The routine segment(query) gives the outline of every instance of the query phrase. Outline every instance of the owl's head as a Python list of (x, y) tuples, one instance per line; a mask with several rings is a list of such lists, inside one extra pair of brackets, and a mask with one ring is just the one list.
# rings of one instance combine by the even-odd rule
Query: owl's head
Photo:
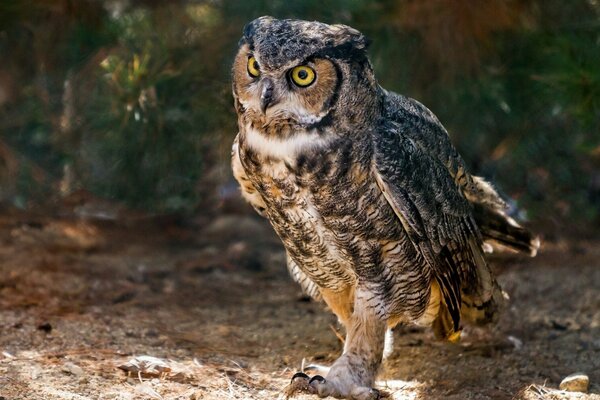
[(323, 23), (297, 20), (278, 20), (271, 17), (261, 17), (249, 23), (245, 28), (233, 66), (233, 91), (237, 110), (241, 124), (249, 124), (267, 134), (283, 135), (300, 127), (307, 128), (334, 124), (334, 113), (343, 106), (345, 115), (349, 118), (365, 109), (365, 104), (376, 90), (376, 85), (372, 70), (366, 54), (367, 40), (359, 31), (344, 25), (328, 25)]

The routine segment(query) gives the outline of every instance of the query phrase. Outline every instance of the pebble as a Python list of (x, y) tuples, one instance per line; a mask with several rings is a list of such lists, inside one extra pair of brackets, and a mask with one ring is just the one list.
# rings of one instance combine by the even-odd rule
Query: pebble
[(510, 343), (514, 346), (515, 350), (521, 350), (523, 346), (523, 342), (518, 338), (513, 336), (508, 336), (507, 339)]
[(159, 375), (163, 373), (167, 373), (171, 371), (168, 361), (154, 357), (150, 356), (138, 356), (133, 358), (126, 363), (118, 366), (118, 368), (127, 372), (139, 373), (153, 375)]
[(589, 386), (589, 377), (583, 373), (579, 372), (578, 373), (574, 373), (564, 378), (558, 387), (562, 390), (573, 392), (578, 392), (587, 393)]
[(80, 377), (84, 375), (84, 370), (79, 366), (75, 364), (70, 362), (66, 362), (63, 366), (62, 369), (64, 372), (69, 373), (73, 375), (78, 376)]

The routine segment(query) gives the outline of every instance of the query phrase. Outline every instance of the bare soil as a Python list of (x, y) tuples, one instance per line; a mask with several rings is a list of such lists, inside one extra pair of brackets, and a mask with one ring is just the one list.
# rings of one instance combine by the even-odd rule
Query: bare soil
[[(8, 215), (0, 218), (0, 399), (282, 399), (282, 391), (303, 361), (329, 364), (341, 353), (343, 331), (323, 305), (306, 300), (286, 274), (283, 249), (265, 221), (245, 215), (225, 215), (186, 226), (172, 221), (100, 224), (80, 220)], [(395, 331), (395, 351), (382, 370), (379, 384), (396, 399), (600, 399), (600, 240), (563, 239), (547, 237), (540, 255), (533, 259), (506, 257), (493, 260), (502, 284), (511, 297), (511, 304), (496, 326), (487, 330), (467, 328), (459, 345), (436, 342), (428, 330), (402, 326)], [(557, 391), (561, 378), (578, 371), (588, 374), (591, 383), (588, 395)], [(158, 357), (163, 364), (139, 372), (127, 362), (140, 356)]]

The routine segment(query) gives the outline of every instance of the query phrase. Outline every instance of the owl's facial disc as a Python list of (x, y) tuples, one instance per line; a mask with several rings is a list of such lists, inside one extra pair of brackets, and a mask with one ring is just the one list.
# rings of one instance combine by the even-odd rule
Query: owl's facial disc
[(339, 87), (340, 75), (334, 62), (324, 58), (293, 59), (284, 64), (262, 64), (259, 49), (251, 49), (248, 44), (244, 44), (240, 48), (234, 64), (234, 92), (246, 119), (252, 121), (254, 126), (259, 126), (283, 124), (292, 127), (311, 126), (318, 122), (331, 111)]

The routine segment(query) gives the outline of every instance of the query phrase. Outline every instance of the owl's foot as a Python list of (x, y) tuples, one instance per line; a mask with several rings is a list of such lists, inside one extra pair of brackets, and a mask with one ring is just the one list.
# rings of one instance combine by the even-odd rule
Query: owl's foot
[(288, 398), (299, 392), (317, 394), (316, 389), (310, 385), (312, 380), (310, 376), (306, 374), (306, 372), (316, 374), (313, 379), (323, 378), (319, 375), (324, 375), (328, 373), (330, 367), (314, 364), (304, 365), (304, 359), (303, 361), (302, 372), (298, 372), (294, 374), (289, 385), (286, 387), (285, 392)]
[(321, 398), (329, 396), (337, 398), (344, 398), (354, 400), (379, 400), (389, 397), (389, 394), (374, 388), (363, 386), (354, 385), (350, 386), (340, 385), (340, 382), (332, 380), (328, 380), (319, 375), (314, 375), (309, 381), (309, 392), (317, 394)]
[(318, 374), (311, 377), (302, 372), (298, 372), (292, 377), (290, 385), (286, 388), (285, 392), (288, 398), (298, 393), (304, 393), (315, 394), (322, 398), (330, 396), (337, 398), (342, 398), (352, 400), (381, 400), (389, 397), (389, 393), (370, 387), (355, 384), (350, 374), (345, 374), (338, 369), (332, 374), (328, 375), (327, 379)]
[(284, 391), (288, 398), (300, 392), (316, 394), (317, 393), (315, 388), (310, 386), (312, 379), (307, 373), (315, 374), (313, 379), (322, 379), (321, 375), (326, 375), (329, 371), (331, 367), (315, 364), (304, 365), (304, 360), (303, 358), (301, 371), (294, 374), (289, 385), (288, 385)]
[(383, 356), (386, 322), (380, 319), (371, 307), (367, 307), (367, 303), (362, 301), (361, 293), (357, 292), (353, 315), (347, 322), (347, 334), (344, 346), (344, 352), (333, 364), (325, 376), (316, 375), (311, 378), (303, 372), (295, 374), (287, 391), (288, 397), (297, 392), (312, 393), (322, 398), (330, 396), (343, 399), (356, 400), (377, 400), (389, 397), (389, 395), (372, 387)]

